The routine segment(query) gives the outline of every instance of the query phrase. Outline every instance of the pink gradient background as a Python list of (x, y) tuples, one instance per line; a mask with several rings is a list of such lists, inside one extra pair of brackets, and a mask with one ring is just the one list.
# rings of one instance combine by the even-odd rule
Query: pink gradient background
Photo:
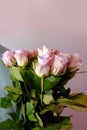
[[(61, 51), (73, 53), (74, 52), (78, 52), (83, 58), (84, 63), (84, 67), (82, 67), (82, 70), (87, 70), (87, 0), (0, 0), (0, 44), (1, 44), (11, 49), (26, 48), (35, 48), (41, 45), (45, 44), (51, 47), (60, 49)], [(73, 113), (72, 121), (74, 125), (74, 126), (72, 130), (86, 130), (87, 128), (87, 113), (83, 113), (74, 111), (70, 109), (64, 111), (64, 114), (68, 115), (72, 115)], [(67, 86), (70, 86), (72, 89), (72, 91), (79, 92), (83, 91), (83, 92), (87, 94), (87, 84), (86, 86), (87, 78), (87, 73), (83, 73), (85, 74), (78, 75), (73, 79), (69, 82)]]

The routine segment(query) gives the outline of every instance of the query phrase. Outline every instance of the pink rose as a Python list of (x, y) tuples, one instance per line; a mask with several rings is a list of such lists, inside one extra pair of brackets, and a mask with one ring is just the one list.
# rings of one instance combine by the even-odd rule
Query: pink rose
[(82, 60), (79, 54), (77, 53), (76, 53), (71, 57), (70, 62), (68, 67), (69, 67), (71, 71), (76, 71), (77, 70), (83, 65)]
[(38, 63), (36, 63), (35, 66), (35, 70), (36, 74), (40, 77), (44, 76), (48, 76), (49, 75), (50, 67), (49, 65), (44, 65), (46, 66), (41, 65)]
[(27, 51), (23, 49), (18, 49), (20, 50), (15, 50), (15, 52), (14, 56), (17, 62), (18, 66), (22, 66), (20, 67), (25, 66), (28, 64), (28, 51)]
[(47, 55), (49, 57), (51, 54), (51, 49), (44, 45), (44, 46), (41, 47), (37, 49), (38, 51), (38, 56), (43, 56)]
[(51, 67), (51, 73), (54, 75), (60, 75), (61, 73), (65, 73), (66, 69), (67, 69), (67, 65), (68, 61), (67, 57), (63, 56), (65, 55), (59, 54), (61, 55), (55, 55), (53, 63)]
[(54, 54), (53, 50), (45, 46), (44, 46), (40, 48), (38, 48), (38, 63), (41, 65), (46, 65), (50, 63), (53, 59), (53, 52)]
[(72, 55), (68, 53), (61, 53), (60, 51), (59, 55), (61, 55), (67, 58), (69, 62), (70, 58), (71, 60)]
[(6, 66), (11, 66), (15, 64), (16, 62), (16, 60), (14, 56), (14, 51), (10, 50), (11, 51), (5, 51), (7, 52), (3, 53), (2, 58), (2, 60)]

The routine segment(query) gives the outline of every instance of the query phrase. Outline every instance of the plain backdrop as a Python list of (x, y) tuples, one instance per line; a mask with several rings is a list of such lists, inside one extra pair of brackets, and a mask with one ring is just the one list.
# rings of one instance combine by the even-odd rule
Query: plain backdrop
[[(64, 52), (67, 52), (72, 54), (75, 52), (77, 52), (82, 56), (84, 65), (81, 70), (83, 71), (87, 71), (87, 4), (87, 0), (0, 0), (0, 44), (1, 44), (8, 48), (13, 49), (25, 48), (28, 49), (32, 48), (36, 49), (38, 47), (42, 45), (47, 45), (54, 48), (58, 49)], [(74, 126), (72, 130), (86, 130), (87, 128), (87, 113), (83, 113), (74, 111), (70, 109), (66, 109), (64, 112), (65, 115), (73, 115), (72, 120)], [(71, 87), (73, 93), (74, 92), (83, 92), (87, 94), (87, 72), (86, 73), (77, 75), (77, 76), (68, 83), (66, 87)]]

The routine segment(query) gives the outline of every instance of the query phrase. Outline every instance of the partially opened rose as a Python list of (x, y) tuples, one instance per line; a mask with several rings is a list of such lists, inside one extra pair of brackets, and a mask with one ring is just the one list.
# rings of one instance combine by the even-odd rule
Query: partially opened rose
[(83, 64), (81, 56), (77, 53), (74, 53), (74, 56), (73, 54), (70, 60), (69, 66), (67, 67), (69, 67), (71, 71), (75, 71), (79, 69)]
[(55, 55), (54, 58), (53, 62), (51, 66), (51, 72), (53, 75), (57, 75), (57, 76), (62, 74), (65, 73), (65, 72), (67, 68), (68, 59), (64, 56), (59, 54), (60, 55)]
[(50, 71), (50, 66), (48, 65), (41, 65), (38, 63), (36, 63), (35, 66), (35, 70), (36, 74), (40, 77), (44, 76), (48, 76)]
[(2, 56), (2, 59), (5, 65), (7, 66), (11, 66), (15, 64), (16, 62), (16, 60), (14, 56), (14, 51), (10, 50), (9, 50), (5, 52), (4, 52)]
[(28, 63), (28, 51), (23, 49), (18, 49), (20, 50), (15, 50), (15, 52), (14, 56), (17, 62), (18, 66), (26, 66)]
[(53, 53), (52, 49), (49, 48), (45, 46), (41, 47), (43, 48), (39, 48), (37, 49), (38, 53), (38, 63), (41, 65), (45, 65), (50, 63), (52, 59)]

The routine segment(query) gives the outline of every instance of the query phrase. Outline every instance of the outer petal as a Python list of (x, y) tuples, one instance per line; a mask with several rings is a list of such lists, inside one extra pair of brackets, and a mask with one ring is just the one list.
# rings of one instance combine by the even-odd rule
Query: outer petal
[(48, 65), (44, 66), (43, 66), (38, 63), (36, 63), (35, 67), (35, 71), (38, 76), (40, 77), (44, 76), (48, 76), (49, 75), (50, 67)]
[(26, 50), (20, 49), (21, 50), (17, 50), (16, 49), (15, 54), (14, 56), (17, 62), (18, 66), (26, 66), (28, 63), (28, 52)]

